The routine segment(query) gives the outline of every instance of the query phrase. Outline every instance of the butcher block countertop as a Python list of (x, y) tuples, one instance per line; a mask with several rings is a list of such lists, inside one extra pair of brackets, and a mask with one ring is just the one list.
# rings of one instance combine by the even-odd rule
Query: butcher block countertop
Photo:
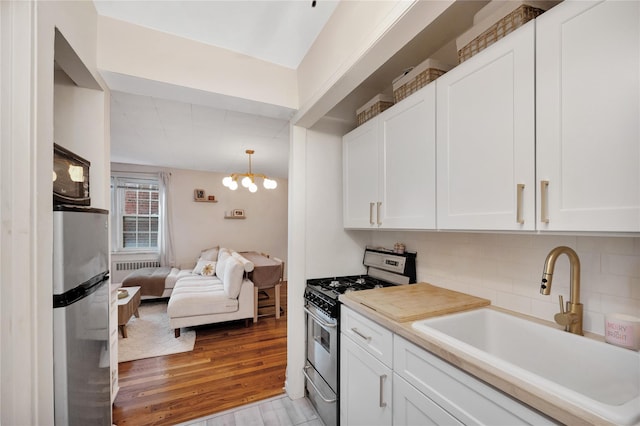
[[(451, 364), (490, 384), (524, 403), (529, 405), (564, 424), (609, 424), (601, 418), (578, 407), (563, 405), (543, 390), (533, 389), (525, 383), (480, 360), (462, 351), (416, 331), (412, 327), (412, 323), (417, 320), (478, 308), (486, 307), (558, 328), (556, 324), (492, 306), (488, 300), (462, 293), (445, 289), (428, 283), (395, 286), (347, 293), (340, 295), (339, 299), (344, 305), (365, 316), (415, 344), (447, 361)], [(591, 334), (590, 338), (599, 338)]]
[(365, 290), (347, 293), (348, 298), (369, 308), (397, 322), (415, 321), (420, 319), (482, 307), (491, 304), (488, 300), (434, 286), (427, 283), (419, 283), (414, 285), (402, 286), (392, 286), (379, 289)]

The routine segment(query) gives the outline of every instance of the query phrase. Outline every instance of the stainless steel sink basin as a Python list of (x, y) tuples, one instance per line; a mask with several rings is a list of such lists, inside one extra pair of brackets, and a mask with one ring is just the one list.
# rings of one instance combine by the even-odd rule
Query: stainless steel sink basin
[(561, 400), (569, 402), (608, 420), (616, 424), (632, 425), (640, 422), (640, 353), (569, 333), (541, 324), (491, 309), (486, 308), (417, 321), (412, 324), (415, 330), (459, 350), (527, 383), (540, 388)]

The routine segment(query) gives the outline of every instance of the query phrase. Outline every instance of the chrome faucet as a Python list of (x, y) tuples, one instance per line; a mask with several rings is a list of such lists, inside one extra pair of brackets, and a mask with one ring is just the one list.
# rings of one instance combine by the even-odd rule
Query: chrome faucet
[(583, 336), (583, 305), (579, 302), (580, 292), (580, 262), (578, 256), (574, 250), (565, 246), (559, 246), (550, 251), (545, 261), (541, 284), (540, 293), (544, 295), (549, 295), (551, 290), (552, 279), (556, 261), (561, 254), (567, 254), (570, 264), (570, 299), (566, 304), (566, 310), (565, 308), (562, 295), (559, 296), (560, 312), (553, 317), (557, 323), (564, 326), (566, 331)]

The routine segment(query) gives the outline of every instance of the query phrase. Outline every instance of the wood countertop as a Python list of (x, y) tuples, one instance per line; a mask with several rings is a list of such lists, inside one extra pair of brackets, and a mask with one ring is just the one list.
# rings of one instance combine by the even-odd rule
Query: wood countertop
[[(339, 299), (344, 305), (365, 316), (424, 349), (438, 356), (453, 365), (501, 390), (511, 396), (564, 424), (574, 424), (611, 425), (608, 421), (578, 406), (562, 401), (542, 388), (530, 384), (441, 341), (416, 331), (412, 327), (412, 322), (420, 319), (484, 307), (514, 315), (552, 327), (559, 328), (556, 324), (503, 309), (490, 306), (490, 301), (466, 294), (449, 290), (426, 283), (414, 284), (353, 292), (340, 295)], [(585, 337), (603, 340), (596, 335), (590, 335)]]
[(347, 293), (346, 297), (367, 307), (397, 322), (413, 321), (430, 317), (467, 310), (490, 305), (490, 301), (462, 293), (449, 290), (426, 283), (420, 283), (411, 285), (386, 287), (379, 289), (365, 290)]

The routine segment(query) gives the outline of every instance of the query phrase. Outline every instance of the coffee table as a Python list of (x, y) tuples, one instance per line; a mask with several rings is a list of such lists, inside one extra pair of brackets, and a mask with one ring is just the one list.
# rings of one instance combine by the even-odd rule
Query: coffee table
[(127, 290), (128, 296), (118, 300), (118, 326), (123, 338), (127, 338), (126, 325), (133, 314), (138, 318), (139, 318), (138, 308), (141, 302), (140, 291), (140, 286), (136, 287), (121, 287)]

